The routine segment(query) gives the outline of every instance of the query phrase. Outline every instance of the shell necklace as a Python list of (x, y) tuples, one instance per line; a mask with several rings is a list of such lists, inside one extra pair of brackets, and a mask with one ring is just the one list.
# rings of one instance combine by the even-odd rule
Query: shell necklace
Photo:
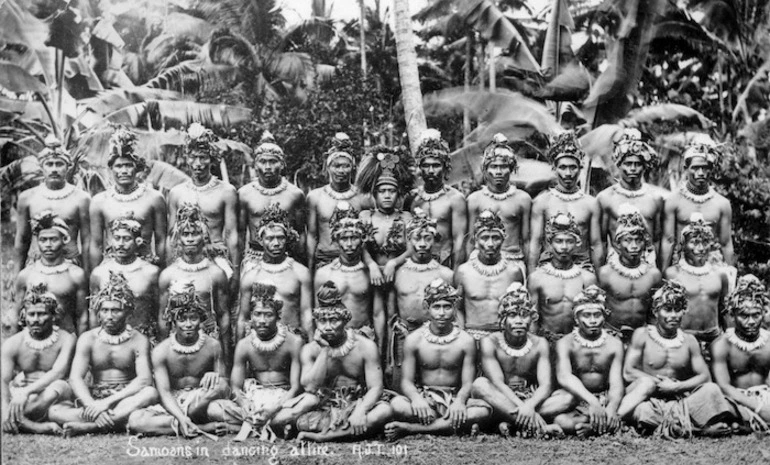
[(179, 353), (186, 354), (192, 354), (198, 352), (204, 345), (208, 336), (202, 331), (199, 331), (197, 340), (194, 344), (190, 345), (185, 345), (180, 343), (177, 339), (175, 333), (171, 338), (171, 348), (175, 351)]
[(251, 184), (253, 188), (263, 195), (268, 197), (276, 195), (286, 190), (288, 186), (288, 182), (285, 177), (282, 177), (280, 183), (275, 187), (269, 188), (261, 185), (257, 179)]
[(52, 200), (60, 200), (65, 198), (69, 196), (75, 192), (75, 186), (66, 182), (65, 186), (61, 189), (54, 190), (49, 188), (44, 184), (41, 184), (41, 192), (43, 196), (47, 199)]
[(664, 338), (659, 332), (655, 325), (648, 325), (647, 329), (649, 335), (652, 340), (662, 347), (668, 349), (672, 349), (677, 348), (682, 346), (684, 342), (684, 334), (682, 330), (678, 328), (676, 336), (673, 338)]
[(339, 358), (347, 356), (351, 352), (355, 345), (356, 341), (356, 336), (352, 329), (346, 329), (346, 341), (341, 345), (337, 347), (329, 347), (328, 356), (334, 358)]
[(426, 341), (436, 344), (443, 345), (450, 343), (455, 340), (459, 337), (461, 331), (459, 327), (454, 326), (451, 332), (445, 335), (437, 335), (433, 333), (430, 329), (430, 322), (423, 323), (422, 335)]
[(681, 269), (687, 273), (694, 276), (703, 276), (708, 274), (712, 272), (712, 267), (708, 262), (702, 266), (698, 267), (691, 265), (683, 258), (681, 258), (678, 263)]
[(287, 329), (285, 325), (278, 323), (276, 332), (270, 340), (261, 340), (254, 329), (251, 330), (251, 337), (252, 335), (251, 344), (258, 352), (268, 353), (273, 352), (284, 343), (287, 333)]
[(211, 176), (210, 180), (205, 184), (201, 186), (197, 185), (191, 180), (186, 183), (186, 187), (196, 192), (205, 192), (214, 189), (219, 185), (218, 180), (215, 176)]
[(348, 200), (355, 196), (358, 192), (355, 186), (351, 185), (348, 190), (340, 192), (334, 190), (328, 184), (323, 187), (324, 192), (332, 198), (339, 201), (344, 200)]
[(646, 262), (640, 262), (639, 266), (632, 268), (627, 267), (620, 262), (619, 254), (613, 254), (608, 260), (608, 262), (612, 268), (620, 274), (620, 275), (633, 280), (638, 279), (644, 275), (645, 275), (648, 270), (648, 266)]
[(581, 199), (585, 196), (585, 192), (578, 188), (578, 190), (572, 193), (566, 193), (559, 190), (555, 188), (550, 188), (549, 190), (551, 194), (560, 199), (566, 202), (569, 202)]
[(38, 263), (38, 271), (45, 275), (51, 275), (58, 274), (66, 272), (69, 268), (70, 264), (65, 259), (61, 264), (55, 265), (45, 265), (41, 259)]
[(127, 193), (119, 193), (115, 187), (114, 187), (109, 191), (109, 195), (114, 199), (119, 202), (131, 202), (137, 200), (143, 196), (146, 190), (146, 185), (137, 183), (133, 189)]
[(617, 193), (627, 198), (636, 198), (644, 196), (648, 193), (648, 188), (647, 184), (643, 183), (639, 189), (633, 190), (627, 189), (623, 187), (618, 183), (613, 186), (613, 190)]
[(532, 340), (528, 337), (524, 345), (518, 348), (511, 346), (505, 338), (504, 334), (501, 333), (497, 335), (497, 339), (498, 347), (502, 350), (508, 355), (512, 357), (521, 357), (529, 353), (533, 346)]
[(361, 261), (354, 265), (350, 266), (342, 264), (339, 258), (336, 258), (331, 264), (331, 269), (339, 270), (346, 273), (351, 273), (358, 272), (365, 269), (365, 264)]
[(260, 269), (265, 272), (271, 274), (276, 274), (281, 273), (291, 268), (293, 264), (294, 260), (290, 257), (286, 257), (282, 262), (276, 263), (271, 263), (264, 261), (264, 258), (260, 263)]
[(123, 332), (117, 335), (110, 335), (102, 328), (98, 329), (97, 335), (98, 339), (103, 342), (112, 345), (118, 345), (128, 340), (132, 337), (133, 333), (133, 329), (130, 324), (126, 326)]
[(507, 199), (515, 194), (517, 190), (516, 186), (511, 184), (505, 192), (499, 193), (492, 192), (486, 185), (482, 187), (481, 191), (483, 195), (499, 201), (502, 201)]
[(24, 333), (24, 343), (29, 347), (34, 350), (39, 351), (45, 350), (53, 345), (58, 341), (59, 337), (59, 326), (53, 326), (52, 332), (47, 338), (40, 340), (32, 337), (29, 332), (29, 328), (25, 328)]
[(572, 332), (573, 337), (576, 342), (581, 346), (585, 348), (597, 348), (602, 346), (606, 342), (607, 336), (607, 332), (602, 328), (601, 335), (595, 340), (589, 340), (580, 335), (578, 328), (574, 328)]
[(428, 263), (416, 263), (410, 256), (407, 260), (402, 267), (409, 270), (420, 272), (434, 270), (439, 268), (439, 263), (435, 259), (431, 259)]
[(559, 269), (555, 268), (551, 262), (549, 262), (541, 266), (542, 270), (546, 273), (553, 276), (563, 279), (571, 279), (580, 276), (581, 272), (581, 268), (577, 265), (573, 264), (571, 268), (567, 269)]
[(501, 257), (497, 263), (493, 265), (487, 265), (483, 263), (478, 259), (478, 254), (470, 260), (471, 265), (476, 272), (483, 276), (490, 277), (494, 277), (500, 275), (507, 268), (508, 264), (505, 258)]
[(704, 194), (697, 194), (693, 192), (685, 185), (679, 188), (679, 192), (682, 196), (691, 201), (695, 203), (701, 204), (706, 202), (714, 197), (716, 193), (712, 186), (709, 186), (707, 192)]
[(192, 264), (186, 262), (180, 257), (175, 262), (176, 266), (182, 270), (191, 273), (200, 271), (205, 269), (209, 267), (210, 263), (208, 258), (204, 258), (204, 259), (197, 263)]
[(770, 338), (770, 331), (763, 328), (761, 328), (757, 339), (751, 342), (747, 341), (743, 339), (735, 333), (735, 328), (730, 328), (726, 330), (727, 337), (729, 342), (741, 350), (746, 352), (750, 352), (764, 346)]

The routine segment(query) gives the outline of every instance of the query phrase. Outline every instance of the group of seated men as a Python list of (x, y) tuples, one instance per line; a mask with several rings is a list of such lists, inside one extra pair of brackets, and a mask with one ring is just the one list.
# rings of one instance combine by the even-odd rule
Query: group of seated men
[(770, 300), (763, 285), (749, 274), (731, 286), (730, 204), (708, 184), (717, 151), (706, 143), (689, 146), (683, 154), (687, 183), (666, 197), (642, 180), (655, 155), (636, 130), (624, 130), (613, 148), (621, 179), (594, 198), (581, 190), (578, 181), (584, 155), (573, 133), (559, 134), (549, 150), (557, 184), (534, 199), (509, 181), (518, 161), (504, 137), (497, 135), (483, 153), (484, 186), (467, 197), (443, 183), (450, 168), (447, 143), (432, 129), (422, 137), (415, 157), (424, 185), (410, 191), (409, 155), (378, 145), (361, 160), (353, 186), (354, 159), (348, 137), (337, 134), (325, 164), (331, 182), (307, 195), (285, 179), (283, 151), (269, 138), (255, 149), (256, 180), (237, 191), (213, 175), (219, 161), (216, 136), (195, 124), (188, 131), (185, 152), (192, 179), (170, 190), (167, 208), (164, 196), (136, 179), (147, 163), (136, 152), (136, 135), (118, 126), (111, 140), (109, 162), (116, 185), (92, 198), (66, 181), (71, 159), (61, 147), (47, 147), (40, 156), (46, 182), (21, 194), (16, 249), (20, 267), (15, 290), (19, 316), (2, 348), (2, 402), (4, 431), (72, 434), (126, 430), (144, 434), (210, 435), (238, 431), (238, 438), (279, 436), (321, 441), (384, 434), (391, 439), (414, 433), (451, 434), (465, 429), (498, 428), (503, 433), (596, 435), (617, 431), (622, 422), (669, 437), (767, 430), (770, 417), (770, 334), (766, 329)]

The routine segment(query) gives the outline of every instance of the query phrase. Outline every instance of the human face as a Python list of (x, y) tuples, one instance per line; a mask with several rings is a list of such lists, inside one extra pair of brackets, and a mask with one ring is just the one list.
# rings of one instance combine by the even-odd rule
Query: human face
[(575, 158), (569, 157), (561, 157), (555, 165), (556, 176), (559, 183), (565, 190), (570, 191), (577, 187), (578, 177), (580, 170), (579, 162)]
[(346, 259), (351, 260), (355, 259), (360, 252), (363, 242), (361, 234), (359, 232), (348, 229), (343, 231), (337, 238), (337, 242), (341, 250)]
[(392, 211), (395, 207), (398, 194), (396, 187), (391, 185), (384, 184), (379, 186), (378, 186), (375, 192), (375, 200), (377, 207), (385, 211)]
[(280, 258), (286, 254), (287, 240), (287, 236), (283, 228), (276, 226), (265, 228), (262, 234), (261, 239), (265, 254), (270, 258)]
[(276, 333), (279, 320), (278, 316), (273, 309), (265, 307), (259, 303), (252, 309), (251, 316), (251, 324), (257, 335), (261, 339), (266, 340), (271, 338)]
[(190, 254), (196, 254), (202, 251), (203, 247), (203, 232), (198, 228), (189, 226), (184, 228), (183, 228), (180, 234), (180, 240), (183, 252)]
[(425, 230), (415, 232), (409, 238), (413, 248), (415, 261), (419, 263), (427, 263), (431, 258), (431, 252), (435, 239), (435, 235), (432, 233)]
[(322, 337), (328, 342), (333, 345), (340, 341), (344, 337), (345, 327), (345, 321), (338, 316), (332, 315), (325, 315), (315, 320), (316, 326)]
[(136, 181), (137, 167), (132, 159), (124, 157), (118, 157), (114, 162), (111, 168), (116, 183), (123, 186), (130, 186)]
[(186, 310), (179, 313), (174, 321), (175, 329), (178, 338), (182, 341), (192, 341), (196, 340), (201, 324), (201, 319), (199, 313), (194, 310)]
[(644, 170), (644, 163), (641, 157), (637, 155), (627, 155), (621, 162), (618, 167), (623, 181), (630, 185), (635, 186), (639, 185), (642, 181), (642, 177)]
[(636, 234), (627, 234), (621, 237), (617, 242), (617, 248), (622, 263), (635, 265), (639, 263), (641, 259), (641, 255), (644, 248), (644, 240), (641, 234), (634, 233)]
[(428, 317), (434, 330), (435, 331), (441, 334), (449, 332), (455, 319), (455, 308), (452, 302), (445, 300), (440, 300), (434, 302), (427, 307)]
[(102, 327), (108, 334), (120, 334), (125, 328), (128, 314), (120, 302), (114, 301), (104, 301), (99, 308), (99, 315)]
[(336, 185), (346, 185), (350, 183), (353, 169), (353, 165), (349, 158), (342, 156), (338, 156), (331, 161), (328, 169), (330, 182)]
[(211, 157), (206, 151), (196, 150), (188, 153), (187, 152), (186, 161), (192, 172), (193, 178), (198, 181), (207, 181), (211, 173), (210, 169), (211, 167)]
[(272, 185), (277, 184), (281, 176), (281, 173), (283, 169), (283, 163), (279, 157), (273, 154), (261, 154), (255, 161), (255, 166), (259, 179), (262, 184)]
[(571, 234), (563, 233), (559, 233), (554, 235), (550, 243), (552, 248), (554, 257), (561, 261), (570, 261), (575, 248), (577, 244), (576, 238)]
[(696, 236), (691, 236), (685, 240), (683, 250), (686, 262), (695, 266), (701, 266), (705, 263), (709, 249), (708, 244), (704, 241), (702, 237)]
[(697, 189), (706, 189), (711, 175), (712, 165), (703, 157), (695, 157), (691, 158), (688, 166), (686, 167), (687, 179), (691, 186)]
[(122, 259), (131, 259), (135, 257), (137, 253), (137, 246), (136, 239), (132, 233), (125, 229), (120, 229), (112, 232), (112, 247), (117, 258)]
[(591, 339), (595, 339), (600, 336), (605, 320), (605, 316), (601, 309), (587, 308), (589, 309), (582, 310), (575, 315), (575, 321), (580, 333), (584, 338)]
[(442, 185), (444, 178), (444, 170), (445, 168), (443, 163), (438, 157), (427, 157), (422, 159), (419, 164), (420, 174), (425, 184), (432, 186)]
[(655, 312), (656, 321), (656, 325), (660, 332), (664, 334), (673, 334), (680, 328), (682, 319), (684, 315), (685, 310), (675, 310), (666, 306), (664, 306)]
[(31, 336), (36, 339), (43, 339), (49, 336), (52, 331), (54, 323), (54, 315), (46, 309), (45, 304), (39, 303), (38, 304), (28, 305), (25, 308), (25, 322)]
[(39, 232), (37, 239), (40, 252), (44, 258), (50, 261), (55, 260), (61, 256), (63, 252), (64, 242), (62, 235), (60, 232), (54, 229), (44, 229)]
[(518, 338), (525, 336), (532, 322), (533, 318), (530, 311), (525, 309), (519, 309), (508, 313), (503, 322), (503, 330), (511, 336), (511, 337)]
[(65, 182), (65, 178), (68, 166), (62, 158), (51, 157), (45, 159), (41, 166), (45, 180), (55, 183), (62, 184)]
[(476, 247), (479, 253), (479, 257), (488, 260), (493, 260), (499, 256), (503, 241), (504, 238), (500, 231), (494, 230), (484, 230), (476, 234)]
[(489, 187), (499, 192), (505, 189), (509, 182), (511, 174), (510, 165), (501, 158), (495, 158), (487, 167), (485, 173), (486, 179)]
[(740, 308), (735, 314), (735, 324), (736, 332), (745, 339), (750, 341), (756, 339), (759, 335), (760, 330), (764, 317), (764, 309), (760, 306), (753, 303), (747, 303)]

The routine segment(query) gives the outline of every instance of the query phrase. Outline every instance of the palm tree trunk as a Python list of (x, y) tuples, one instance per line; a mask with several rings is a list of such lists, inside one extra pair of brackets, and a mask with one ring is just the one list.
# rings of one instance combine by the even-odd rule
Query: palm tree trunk
[(360, 10), (360, 36), (361, 58), (361, 65), (362, 77), (365, 81), (367, 76), (366, 49), (366, 44), (365, 27), (364, 29), (365, 21), (365, 9), (364, 0), (359, 0)]
[(412, 39), (412, 24), (409, 12), (408, 0), (394, 0), (395, 37), (396, 41), (402, 101), (404, 110), (408, 137), (412, 154), (416, 152), (420, 135), (427, 127), (423, 106), (417, 62), (417, 58)]
[[(464, 78), (464, 90), (466, 93), (470, 91), (472, 76), (473, 52), (474, 42), (473, 44), (474, 33), (470, 31), (466, 34), (465, 55)], [(471, 124), (469, 112), (467, 107), (463, 107), (463, 139), (467, 138), (471, 131)]]

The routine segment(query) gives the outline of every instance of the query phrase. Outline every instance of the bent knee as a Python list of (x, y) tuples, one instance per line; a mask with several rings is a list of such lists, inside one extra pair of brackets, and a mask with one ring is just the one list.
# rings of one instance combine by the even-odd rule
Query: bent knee
[(475, 397), (483, 396), (487, 395), (490, 390), (492, 386), (491, 382), (485, 377), (481, 376), (473, 381), (471, 393)]
[(138, 410), (134, 411), (129, 415), (126, 425), (129, 431), (138, 433), (142, 433), (146, 432), (148, 423), (150, 419), (153, 415), (143, 409)]
[(395, 415), (402, 416), (410, 416), (412, 412), (411, 403), (408, 398), (399, 395), (390, 400), (390, 405), (392, 410)]

